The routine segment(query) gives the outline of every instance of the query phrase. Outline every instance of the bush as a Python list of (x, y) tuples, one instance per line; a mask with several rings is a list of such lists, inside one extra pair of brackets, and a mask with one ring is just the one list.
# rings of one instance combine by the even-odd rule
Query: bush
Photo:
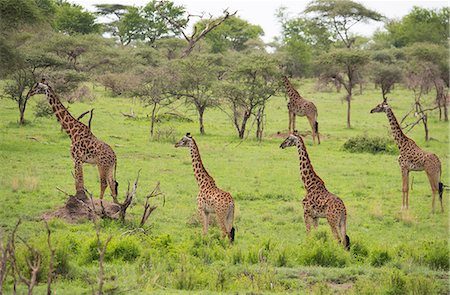
[(47, 100), (46, 98), (38, 101), (35, 108), (34, 114), (36, 118), (40, 118), (43, 117), (48, 118), (52, 116), (53, 114), (53, 110), (50, 104)]
[(380, 153), (393, 154), (397, 154), (398, 152), (396, 148), (393, 144), (392, 140), (381, 137), (369, 137), (365, 135), (361, 136), (353, 137), (344, 142), (343, 149), (349, 152), (356, 153), (363, 153), (365, 152), (375, 154)]
[(390, 274), (389, 279), (389, 286), (387, 292), (386, 290), (386, 294), (390, 294), (394, 295), (401, 294), (408, 294), (407, 290), (407, 286), (405, 277), (399, 270), (395, 270)]
[(306, 239), (302, 246), (302, 250), (300, 256), (300, 262), (304, 265), (315, 265), (327, 267), (344, 267), (347, 263), (347, 254), (341, 245), (335, 240), (329, 238), (329, 235), (324, 232), (320, 231), (318, 232), (316, 231)]
[(373, 251), (370, 256), (370, 264), (373, 266), (378, 267), (382, 266), (391, 260), (391, 258), (387, 250), (383, 250), (377, 249)]
[(87, 86), (83, 85), (67, 95), (66, 96), (66, 100), (70, 103), (79, 102), (83, 102), (87, 100), (92, 102), (95, 98), (94, 94), (91, 91)]
[(131, 236), (127, 236), (119, 239), (112, 239), (110, 243), (107, 248), (105, 256), (106, 261), (112, 260), (133, 261), (140, 255), (140, 251), (139, 242), (136, 237)]
[(449, 271), (449, 258), (450, 260), (449, 253), (448, 244), (445, 242), (439, 242), (426, 242), (424, 246), (425, 257), (424, 258), (425, 262), (431, 269)]

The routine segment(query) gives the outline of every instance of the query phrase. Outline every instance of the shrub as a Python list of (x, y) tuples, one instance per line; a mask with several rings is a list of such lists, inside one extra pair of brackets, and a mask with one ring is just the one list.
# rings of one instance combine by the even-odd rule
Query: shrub
[(111, 240), (110, 244), (108, 245), (107, 250), (105, 256), (106, 261), (115, 259), (113, 260), (134, 261), (140, 255), (140, 251), (139, 242), (135, 237), (131, 236), (127, 236), (120, 239), (119, 240), (115, 239)]
[(386, 289), (386, 294), (390, 294), (394, 295), (401, 294), (407, 294), (407, 288), (405, 276), (398, 270), (395, 270), (390, 274), (389, 279), (389, 286), (387, 290)]
[(431, 269), (449, 271), (449, 253), (448, 244), (444, 241), (440, 242), (436, 241), (437, 242), (425, 242), (424, 248), (425, 256), (424, 258), (425, 262)]
[(83, 85), (67, 95), (65, 97), (69, 103), (80, 102), (87, 101), (85, 100), (93, 101), (95, 98), (94, 94), (91, 91), (87, 86)]
[(370, 257), (370, 264), (373, 266), (378, 267), (382, 266), (391, 260), (391, 258), (386, 250), (375, 249), (371, 254)]
[(35, 108), (34, 115), (36, 118), (40, 118), (44, 117), (47, 118), (52, 116), (53, 115), (53, 111), (51, 106), (47, 99), (42, 99), (38, 101)]
[(300, 260), (302, 264), (307, 265), (315, 265), (329, 267), (344, 267), (347, 263), (347, 255), (341, 245), (334, 240), (335, 239), (330, 239), (328, 235), (324, 232), (318, 231), (320, 232), (315, 232), (311, 235), (303, 242), (302, 249), (300, 256)]
[(393, 145), (393, 141), (382, 137), (369, 137), (365, 135), (361, 136), (353, 137), (344, 142), (343, 149), (349, 152), (356, 153), (365, 153), (363, 152), (375, 154), (379, 153), (394, 154), (398, 153), (397, 149)]
[(163, 142), (174, 143), (177, 141), (176, 134), (176, 129), (172, 127), (160, 127), (162, 128), (157, 128), (159, 129), (155, 131), (153, 139), (158, 142)]
[(368, 256), (369, 252), (366, 246), (360, 242), (356, 241), (354, 241), (351, 243), (351, 247), (350, 252), (352, 254), (353, 258), (360, 262), (363, 262)]

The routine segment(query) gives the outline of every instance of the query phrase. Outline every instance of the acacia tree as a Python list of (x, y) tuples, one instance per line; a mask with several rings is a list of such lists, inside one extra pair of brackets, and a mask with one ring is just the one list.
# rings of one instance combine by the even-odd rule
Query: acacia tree
[(372, 75), (373, 80), (376, 86), (380, 86), (383, 99), (386, 99), (386, 94), (389, 93), (394, 86), (394, 84), (402, 81), (403, 77), (403, 72), (404, 64), (400, 61), (397, 60), (395, 56), (391, 52), (384, 50), (372, 53), (372, 61), (370, 65), (370, 71)]
[(154, 131), (154, 127), (158, 113), (162, 107), (166, 107), (172, 103), (171, 97), (167, 90), (174, 81), (172, 81), (174, 76), (170, 74), (170, 69), (166, 67), (163, 66), (149, 70), (148, 70), (141, 74), (142, 78), (142, 81), (137, 87), (134, 91), (134, 94), (147, 106), (151, 107), (151, 117), (150, 136), (153, 137)]
[(261, 140), (263, 126), (261, 125), (264, 114), (264, 108), (267, 102), (275, 93), (279, 85), (279, 69), (277, 60), (269, 54), (260, 52), (254, 52), (250, 54), (231, 54), (227, 71), (216, 90), (218, 94), (225, 99), (228, 103), (232, 113), (230, 116), (238, 134), (239, 138), (244, 139), (248, 121), (252, 115), (255, 116), (259, 127), (257, 131), (257, 137)]
[(212, 91), (215, 84), (221, 76), (222, 70), (222, 59), (220, 55), (204, 54), (193, 54), (183, 59), (173, 60), (171, 63), (175, 71), (176, 81), (169, 87), (169, 93), (180, 98), (184, 98), (187, 104), (194, 106), (198, 114), (200, 134), (205, 134), (204, 121), (204, 114), (206, 109), (217, 105), (219, 101)]
[(351, 103), (353, 96), (353, 90), (362, 75), (363, 69), (369, 61), (369, 54), (359, 49), (337, 49), (321, 56), (319, 62), (324, 69), (334, 68), (336, 73), (333, 78), (335, 78), (345, 89), (347, 93), (345, 100), (347, 103), (347, 128), (351, 128)]
[(361, 4), (350, 0), (315, 0), (310, 2), (305, 10), (306, 14), (312, 15), (312, 18), (326, 26), (330, 32), (332, 32), (336, 39), (341, 40), (344, 44), (346, 48), (352, 48), (355, 41), (354, 35), (353, 37), (350, 31), (353, 26), (360, 22), (379, 21), (383, 19), (382, 15), (375, 11), (368, 9)]

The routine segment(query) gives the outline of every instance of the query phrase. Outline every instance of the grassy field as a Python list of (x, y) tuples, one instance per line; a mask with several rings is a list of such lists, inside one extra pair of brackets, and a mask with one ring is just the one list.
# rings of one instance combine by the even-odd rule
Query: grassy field
[[(379, 91), (368, 87), (363, 95), (356, 95), (352, 105), (352, 129), (345, 128), (346, 104), (341, 101), (342, 94), (315, 91), (313, 80), (296, 83), (303, 95), (317, 104), (322, 144), (313, 146), (311, 135), (305, 139), (313, 166), (331, 191), (344, 200), (348, 213), (347, 230), (352, 242), (351, 251), (347, 252), (332, 240), (328, 224), (322, 219), (317, 231), (306, 237), (301, 204), (305, 191), (300, 180), (297, 151), (293, 148), (282, 150), (278, 147), (285, 138), (276, 132), (286, 133), (288, 122), (285, 96), (273, 97), (266, 111), (265, 139), (260, 143), (254, 140), (254, 128), (246, 141), (240, 142), (226, 114), (218, 110), (207, 110), (205, 117), (206, 136), (199, 135), (195, 111), (181, 106), (178, 110), (195, 121), (162, 120), (155, 128), (165, 134), (174, 129), (174, 135), (157, 140), (149, 140), (149, 110), (127, 98), (112, 97), (100, 87), (94, 87), (96, 101), (71, 104), (69, 111), (76, 115), (95, 107), (92, 129), (95, 135), (112, 146), (118, 157), (117, 177), (120, 184), (120, 198), (124, 196), (127, 181), (134, 181), (139, 168), (141, 175), (136, 204), (131, 208), (125, 224), (115, 221), (101, 221), (103, 238), (110, 234), (114, 236), (107, 250), (105, 290), (113, 294), (170, 293), (260, 293), (429, 294), (449, 294), (448, 214), (449, 210), (448, 191), (444, 198), (445, 213), (431, 214), (431, 190), (424, 172), (411, 173), (414, 185), (409, 198), (410, 211), (401, 213), (401, 177), (396, 154), (349, 153), (341, 147), (350, 138), (361, 135), (391, 138), (388, 120), (384, 114), (369, 114), (370, 109), (381, 101)], [(63, 205), (67, 197), (55, 188), (74, 192), (73, 165), (69, 152), (70, 142), (54, 117), (35, 119), (33, 113), (39, 97), (31, 99), (26, 115), (29, 123), (21, 128), (18, 124), (18, 108), (11, 100), (0, 100), (0, 225), (8, 233), (20, 216), (23, 221), (18, 234), (42, 251), (44, 259), (36, 294), (44, 294), (48, 259), (45, 228), (40, 216)], [(97, 286), (98, 272), (95, 231), (92, 223), (69, 224), (61, 220), (52, 220), (50, 224), (57, 253), (57, 277), (53, 285), (58, 294), (91, 293)], [(236, 242), (232, 245), (221, 239), (218, 227), (214, 225), (206, 237), (201, 237), (201, 225), (196, 219), (196, 195), (198, 190), (193, 174), (188, 149), (174, 149), (174, 142), (190, 131), (198, 143), (204, 164), (219, 186), (233, 195), (237, 205), (235, 222)], [(435, 112), (429, 119), (431, 141), (425, 142), (421, 125), (408, 134), (420, 146), (437, 154), (443, 163), (443, 182), (449, 184), (449, 124), (439, 120)], [(166, 199), (165, 207), (159, 199), (151, 201), (159, 206), (151, 216), (144, 232), (138, 230), (128, 233), (139, 225), (144, 195), (151, 190), (159, 180)], [(413, 94), (399, 86), (390, 96), (394, 111), (400, 119), (410, 108)], [(99, 185), (97, 168), (86, 164), (84, 168), (86, 187), (98, 197)], [(297, 129), (302, 132), (310, 130), (306, 118), (297, 118)], [(120, 114), (132, 110), (138, 115), (138, 119), (128, 119)], [(7, 277), (6, 294), (12, 291), (12, 278)], [(428, 105), (432, 104), (434, 93), (427, 95)], [(19, 254), (24, 252), (24, 246), (19, 246)]]

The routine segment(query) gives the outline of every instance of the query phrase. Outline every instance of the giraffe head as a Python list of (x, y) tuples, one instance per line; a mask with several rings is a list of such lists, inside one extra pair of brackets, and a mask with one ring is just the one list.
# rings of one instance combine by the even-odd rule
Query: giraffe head
[(387, 102), (387, 98), (384, 98), (383, 101), (370, 111), (370, 113), (373, 113), (386, 112), (386, 110), (390, 107)]
[(175, 145), (176, 148), (181, 147), (191, 147), (193, 141), (192, 137), (190, 133), (186, 133), (186, 135), (182, 137), (182, 139), (178, 142)]
[(27, 98), (33, 96), (37, 94), (46, 94), (48, 90), (50, 87), (46, 81), (44, 80), (46, 79), (42, 79), (41, 82), (35, 83), (32, 88), (31, 88), (27, 94)]
[(297, 146), (298, 142), (300, 141), (302, 142), (303, 140), (296, 130), (295, 129), (294, 133), (290, 134), (283, 142), (280, 146), (282, 149), (293, 146)]

